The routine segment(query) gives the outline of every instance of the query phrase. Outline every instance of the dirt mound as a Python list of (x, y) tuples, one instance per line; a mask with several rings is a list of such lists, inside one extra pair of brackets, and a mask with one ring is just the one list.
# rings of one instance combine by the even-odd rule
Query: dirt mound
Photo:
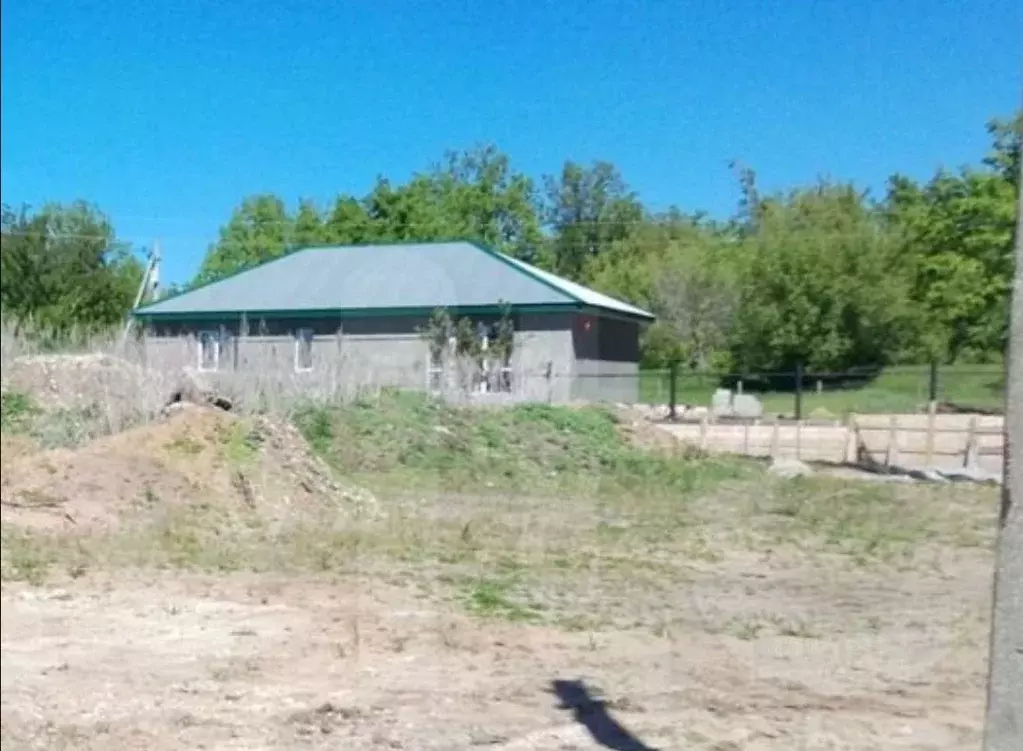
[(365, 490), (339, 485), (326, 465), (313, 455), (294, 426), (264, 417), (243, 420), (217, 409), (180, 405), (163, 420), (91, 442), (78, 449), (45, 451), (5, 462), (0, 489), (3, 522), (35, 527), (89, 529), (115, 525), (128, 514), (159, 510), (174, 504), (198, 504), (228, 512), (249, 510), (270, 521), (281, 520), (303, 513), (341, 507), (354, 512), (370, 511), (376, 502)]
[(153, 414), (165, 403), (170, 387), (163, 375), (123, 359), (106, 354), (89, 354), (85, 355), (43, 355), (19, 357), (4, 366), (3, 389), (29, 394), (40, 408), (46, 410), (72, 409), (102, 411), (114, 425), (126, 424), (132, 416)]
[(619, 434), (631, 445), (639, 449), (659, 453), (674, 454), (692, 450), (682, 445), (672, 434), (650, 420), (643, 411), (625, 407), (618, 407), (614, 413)]

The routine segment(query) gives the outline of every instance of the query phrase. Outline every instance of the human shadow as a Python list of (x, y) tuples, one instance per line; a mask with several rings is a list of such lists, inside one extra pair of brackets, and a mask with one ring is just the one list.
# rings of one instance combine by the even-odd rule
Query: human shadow
[(583, 681), (579, 680), (553, 680), (550, 691), (560, 699), (559, 709), (571, 710), (575, 721), (585, 727), (595, 741), (603, 747), (617, 751), (658, 751), (646, 745), (608, 714), (607, 703), (593, 697)]

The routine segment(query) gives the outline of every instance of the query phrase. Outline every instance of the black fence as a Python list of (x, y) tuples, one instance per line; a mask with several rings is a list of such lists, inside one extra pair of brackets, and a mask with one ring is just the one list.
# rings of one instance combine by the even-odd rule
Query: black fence
[[(662, 370), (644, 370), (640, 372), (636, 392), (636, 402), (666, 406), (671, 414), (679, 415), (692, 407), (710, 407), (717, 389), (728, 389), (733, 394), (750, 394), (763, 405), (764, 416), (778, 415), (797, 419), (843, 417), (852, 413), (914, 413), (927, 411), (933, 405), (938, 412), (961, 412), (999, 414), (1004, 411), (1005, 373), (1003, 365), (932, 365), (922, 365), (851, 369), (843, 372), (816, 372), (799, 367), (790, 371), (743, 373), (693, 371), (678, 367)], [(597, 375), (599, 381), (620, 377)]]

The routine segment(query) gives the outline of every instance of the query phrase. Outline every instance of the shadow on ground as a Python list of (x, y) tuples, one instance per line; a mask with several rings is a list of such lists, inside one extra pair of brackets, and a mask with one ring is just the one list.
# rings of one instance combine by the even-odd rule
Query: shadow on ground
[(583, 681), (553, 680), (551, 690), (560, 700), (559, 709), (571, 710), (575, 721), (585, 727), (595, 741), (603, 747), (617, 751), (658, 751), (645, 744), (614, 719), (607, 711), (607, 703), (593, 697)]

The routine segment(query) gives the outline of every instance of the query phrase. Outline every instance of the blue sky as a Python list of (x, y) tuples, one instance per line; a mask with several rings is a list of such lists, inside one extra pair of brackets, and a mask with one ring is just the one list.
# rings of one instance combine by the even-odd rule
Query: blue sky
[(980, 159), (987, 147), (984, 122), (1020, 107), (1023, 54), (1023, 4), (1016, 0), (703, 1), (499, 0), (448, 2), (307, 0), (300, 2), (180, 0), (160, 4), (83, 0), (5, 0), (2, 21), (2, 200), (30, 204), (86, 198), (108, 212), (121, 236), (141, 245), (162, 239), (166, 281), (189, 279), (218, 230), (244, 196), (270, 190), (291, 203), (308, 196), (325, 205), (339, 192), (367, 192), (378, 174), (401, 180), (435, 162), (445, 150), (490, 140), (511, 156), (514, 166), (534, 176), (557, 171), (564, 159), (613, 161), (649, 205), (729, 214), (738, 196), (727, 162), (737, 158), (756, 169), (764, 187), (784, 187), (829, 174), (880, 191), (893, 170), (924, 178), (940, 165), (954, 167)]

